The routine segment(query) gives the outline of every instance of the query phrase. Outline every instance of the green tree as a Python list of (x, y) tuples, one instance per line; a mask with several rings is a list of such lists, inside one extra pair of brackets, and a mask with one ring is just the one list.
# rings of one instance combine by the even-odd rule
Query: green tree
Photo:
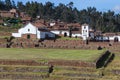
[(6, 6), (5, 7), (4, 1), (0, 0), (0, 10), (4, 10)]
[(54, 4), (50, 2), (46, 2), (45, 6), (44, 4), (44, 8), (45, 12), (44, 10), (45, 18), (47, 19), (49, 19), (53, 18), (54, 14)]
[(12, 4), (11, 0), (5, 0), (6, 10), (8, 10), (12, 9)]
[(12, 0), (12, 8), (15, 8), (16, 10), (16, 5), (14, 0)]
[(44, 5), (41, 3), (39, 3), (38, 6), (38, 16), (41, 16), (39, 17), (43, 19), (44, 17), (44, 13), (45, 9), (44, 11)]
[(71, 39), (72, 35), (72, 30), (73, 26), (69, 26), (69, 36)]
[(25, 5), (21, 2), (17, 2), (17, 7), (20, 12), (24, 12), (25, 10)]

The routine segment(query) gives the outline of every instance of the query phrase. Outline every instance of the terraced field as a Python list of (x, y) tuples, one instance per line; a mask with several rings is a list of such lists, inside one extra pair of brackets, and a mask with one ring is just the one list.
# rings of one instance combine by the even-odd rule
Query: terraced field
[(89, 61), (93, 61), (101, 55), (105, 50), (79, 50), (63, 49), (31, 49), (33, 48), (27, 49), (26, 47), (26, 49), (10, 48), (11, 49), (4, 48), (0, 48), (0, 59), (53, 59), (68, 60), (76, 60)]
[[(7, 48), (9, 49), (4, 48), (0, 48), (0, 80), (92, 80), (100, 79), (102, 76), (102, 72), (100, 69), (96, 69), (95, 61), (100, 55), (102, 55), (105, 50), (80, 50), (62, 49), (35, 49), (31, 48), (27, 49)], [(51, 70), (51, 66), (53, 66), (52, 71), (49, 70)]]

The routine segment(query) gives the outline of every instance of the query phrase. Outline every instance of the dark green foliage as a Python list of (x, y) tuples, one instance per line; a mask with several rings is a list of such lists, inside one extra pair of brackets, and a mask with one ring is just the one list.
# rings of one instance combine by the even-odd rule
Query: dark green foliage
[(69, 36), (71, 39), (72, 35), (72, 26), (69, 26)]
[(102, 47), (100, 46), (96, 49), (101, 50), (102, 50)]
[(9, 37), (4, 38), (7, 40), (6, 48), (10, 48), (13, 43), (12, 40), (16, 38), (12, 36), (11, 37), (7, 38)]
[(25, 5), (21, 2), (17, 2), (17, 8), (18, 8), (20, 12), (24, 12), (25, 10)]
[(106, 51), (103, 55), (102, 54), (96, 63), (96, 68), (100, 68), (106, 65), (107, 58), (108, 60), (109, 58), (109, 57), (111, 53), (112, 52)]

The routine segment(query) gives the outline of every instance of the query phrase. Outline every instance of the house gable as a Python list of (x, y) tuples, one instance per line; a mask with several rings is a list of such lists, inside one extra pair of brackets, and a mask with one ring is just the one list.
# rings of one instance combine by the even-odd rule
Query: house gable
[(38, 29), (36, 28), (38, 27), (36, 27), (30, 23), (27, 24), (27, 25), (20, 29), (19, 30), (18, 32), (22, 34), (37, 34)]

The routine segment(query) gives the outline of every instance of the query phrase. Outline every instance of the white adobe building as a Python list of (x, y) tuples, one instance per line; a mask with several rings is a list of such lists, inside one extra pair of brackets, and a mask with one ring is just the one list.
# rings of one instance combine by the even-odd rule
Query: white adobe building
[(27, 24), (27, 25), (22, 28), (21, 27), (18, 31), (18, 33), (12, 33), (12, 37), (13, 36), (17, 38), (21, 38), (22, 36), (22, 38), (31, 39), (33, 38), (36, 39), (34, 38), (39, 39), (52, 38), (55, 38), (55, 34), (54, 34), (51, 32), (44, 29), (39, 29), (39, 28), (35, 26), (30, 23)]
[[(18, 30), (18, 33), (12, 33), (12, 37), (13, 36), (17, 38), (21, 38), (22, 36), (22, 38), (31, 39), (42, 39), (51, 38), (55, 38), (55, 35), (61, 35), (59, 34), (65, 35), (65, 33), (68, 37), (69, 35), (69, 31), (67, 30), (53, 30), (49, 31), (46, 29), (41, 29), (37, 27), (30, 23), (28, 23), (28, 24)], [(75, 36), (79, 37), (82, 37), (84, 41), (85, 40), (89, 37), (89, 25), (85, 24), (83, 24), (81, 30), (81, 32), (77, 33), (72, 33), (72, 37), (77, 37)]]
[[(84, 24), (82, 26), (81, 32), (77, 33), (72, 33), (72, 37), (76, 37), (76, 36), (78, 37), (82, 37), (84, 41), (85, 40), (89, 37), (89, 29), (90, 31), (89, 25), (85, 24)], [(64, 35), (66, 34), (68, 37), (69, 35), (69, 31), (67, 30), (52, 30), (51, 32), (57, 35), (61, 35), (59, 34)]]

